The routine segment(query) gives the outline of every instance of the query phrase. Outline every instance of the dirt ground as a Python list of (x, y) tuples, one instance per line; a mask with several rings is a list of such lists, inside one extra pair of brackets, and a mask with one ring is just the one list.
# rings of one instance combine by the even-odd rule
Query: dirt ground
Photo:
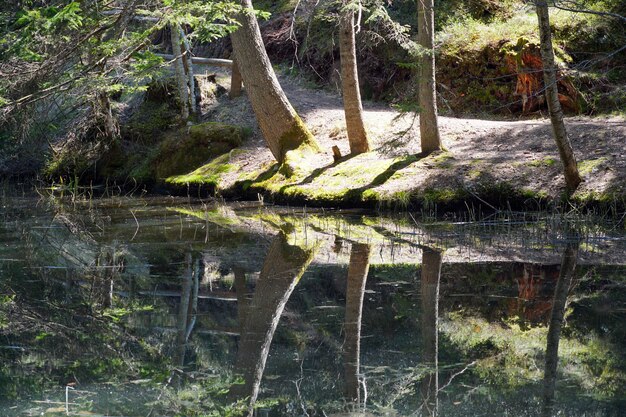
[[(374, 148), (373, 152), (333, 163), (331, 147), (337, 145), (344, 156), (349, 154), (341, 97), (333, 92), (308, 87), (305, 83), (290, 77), (280, 77), (281, 84), (292, 104), (316, 137), (323, 151), (307, 162), (308, 176), (305, 181), (285, 182), (281, 185), (298, 189), (293, 194), (306, 201), (338, 201), (342, 196), (359, 191), (362, 200), (397, 200), (405, 204), (410, 200), (423, 198), (425, 190), (446, 189), (453, 195), (443, 196), (449, 198), (471, 195), (480, 199), (490, 193), (494, 185), (505, 192), (513, 192), (531, 199), (549, 201), (559, 199), (565, 189), (561, 166), (548, 119), (514, 120), (487, 120), (440, 117), (439, 121), (443, 144), (447, 151), (421, 159), (415, 156), (420, 152), (419, 137), (419, 116), (399, 113), (392, 108), (376, 103), (364, 103), (366, 127)], [(584, 181), (573, 196), (583, 201), (626, 199), (626, 119), (619, 117), (601, 118), (573, 117), (566, 120), (567, 128)], [(259, 132), (250, 106), (245, 95), (233, 100), (224, 95), (210, 108), (205, 109), (204, 119), (252, 127), (253, 134), (242, 147), (244, 151), (232, 156), (230, 162), (238, 168), (222, 177), (218, 190), (232, 190), (235, 183), (245, 177), (255, 179), (254, 174), (267, 170), (275, 163)], [(229, 89), (226, 73), (217, 79)], [(277, 194), (277, 189), (265, 189), (261, 185), (258, 190)]]

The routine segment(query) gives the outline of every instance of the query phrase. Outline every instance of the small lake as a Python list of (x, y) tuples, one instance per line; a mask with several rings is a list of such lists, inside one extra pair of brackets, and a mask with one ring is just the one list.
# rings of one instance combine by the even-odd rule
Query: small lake
[(220, 204), (183, 198), (111, 198), (76, 200), (11, 193), (0, 198), (0, 416), (399, 416), (626, 416), (626, 232), (623, 223), (585, 217), (510, 212), (478, 217), (473, 213), (438, 221), (426, 212), (384, 217), (371, 212), (317, 210), (264, 206), (258, 203)]

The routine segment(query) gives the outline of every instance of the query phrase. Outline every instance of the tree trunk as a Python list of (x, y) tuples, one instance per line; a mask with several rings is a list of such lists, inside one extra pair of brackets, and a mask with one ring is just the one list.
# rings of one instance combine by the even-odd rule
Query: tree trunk
[(578, 247), (578, 243), (570, 243), (567, 246), (563, 255), (559, 276), (555, 290), (554, 298), (548, 332), (547, 341), (545, 363), (542, 416), (549, 417), (553, 415), (558, 359), (558, 350), (561, 331), (564, 320), (567, 297), (574, 273), (577, 261)]
[[(348, 8), (342, 12), (339, 37), (342, 81), (342, 88), (344, 108), (347, 131), (351, 153), (355, 154), (367, 152), (370, 150), (367, 134), (365, 130), (363, 119), (363, 111), (359, 86), (356, 56), (354, 21), (354, 11)], [(347, 2), (344, 0), (343, 4), (345, 9)]]
[(319, 148), (312, 134), (304, 124), (289, 102), (282, 89), (274, 72), (264, 46), (258, 24), (253, 11), (251, 0), (240, 0), (244, 9), (238, 17), (240, 26), (231, 36), (234, 51), (247, 93), (261, 131), (271, 152), (278, 162), (282, 163), (287, 153), (304, 145), (317, 152)]
[(359, 379), (360, 363), (360, 345), (361, 323), (365, 286), (369, 268), (370, 244), (352, 243), (348, 272), (347, 282), (345, 316), (345, 325), (344, 362), (345, 392), (346, 402), (359, 406), (361, 400)]
[[(244, 320), (242, 327), (235, 368), (238, 373), (242, 374), (245, 382), (243, 386), (234, 386), (230, 393), (234, 400), (248, 397), (249, 405), (248, 415), (252, 417), (253, 407), (257, 398), (266, 362), (269, 352), (273, 336), (285, 306), (293, 290), (314, 256), (314, 250), (305, 250), (299, 247), (290, 245), (287, 241), (287, 237), (281, 232), (273, 240), (265, 260), (257, 282), (253, 298), (249, 303), (244, 313), (240, 318)], [(246, 286), (240, 273), (238, 289)]]
[(556, 69), (551, 37), (548, 6), (545, 0), (536, 0), (536, 7), (539, 25), (541, 54), (543, 63), (543, 69), (545, 89), (545, 94), (552, 125), (555, 142), (558, 148), (561, 161), (563, 163), (565, 179), (567, 188), (570, 193), (576, 190), (582, 180), (577, 169), (577, 165), (564, 123), (562, 107), (559, 101), (556, 76)]
[(184, 31), (180, 25), (176, 25), (179, 31), (182, 42), (184, 47), (184, 51), (183, 58), (186, 64), (185, 66), (188, 83), (189, 91), (189, 99), (190, 113), (195, 115), (197, 111), (196, 90), (192, 58), (191, 48)]
[(182, 56), (180, 33), (177, 25), (170, 26), (172, 49), (174, 57), (174, 62), (181, 110), (181, 117), (185, 123), (189, 117), (189, 95)]
[(426, 154), (442, 149), (440, 135), (438, 127), (436, 94), (435, 71), (434, 36), (434, 11), (433, 0), (417, 0), (418, 10), (418, 43), (422, 48), (419, 60), (419, 76), (418, 83), (420, 114), (420, 135), (422, 152)]
[(433, 369), (421, 381), (422, 408), (424, 416), (437, 416), (438, 412), (438, 346), (439, 288), (442, 259), (441, 252), (424, 247), (423, 252), (421, 279), (421, 326), (423, 363)]

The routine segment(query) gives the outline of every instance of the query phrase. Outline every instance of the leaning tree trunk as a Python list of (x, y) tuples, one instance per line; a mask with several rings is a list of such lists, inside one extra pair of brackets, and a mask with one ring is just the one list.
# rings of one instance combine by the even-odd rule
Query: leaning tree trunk
[(266, 52), (256, 18), (253, 11), (251, 0), (240, 0), (244, 9), (240, 14), (238, 18), (240, 26), (231, 36), (234, 51), (240, 72), (261, 131), (271, 152), (278, 162), (282, 163), (288, 151), (293, 150), (305, 145), (314, 150), (319, 148), (312, 134), (304, 124), (289, 102), (278, 81)]
[(539, 25), (541, 54), (543, 63), (543, 69), (545, 89), (545, 94), (552, 125), (555, 142), (558, 148), (561, 160), (564, 166), (564, 173), (567, 188), (569, 192), (574, 192), (582, 180), (579, 174), (576, 161), (573, 152), (564, 123), (564, 119), (562, 108), (558, 96), (555, 62), (551, 36), (548, 7), (545, 0), (536, 0), (536, 8)]
[(180, 33), (178, 29), (178, 25), (170, 25), (172, 49), (174, 57), (174, 62), (181, 109), (181, 116), (184, 122), (189, 118), (189, 95), (182, 55)]
[[(351, 153), (354, 154), (368, 152), (370, 147), (363, 120), (363, 111), (359, 86), (356, 56), (354, 21), (354, 11), (348, 7), (342, 13), (339, 38), (343, 97), (344, 108), (347, 131)], [(344, 0), (344, 9), (347, 2)]]
[(433, 0), (417, 0), (418, 10), (418, 43), (421, 47), (419, 62), (419, 74), (418, 85), (420, 112), (420, 132), (422, 152), (427, 154), (437, 150), (442, 149), (440, 135), (438, 127), (436, 95), (435, 72), (434, 35), (434, 9)]

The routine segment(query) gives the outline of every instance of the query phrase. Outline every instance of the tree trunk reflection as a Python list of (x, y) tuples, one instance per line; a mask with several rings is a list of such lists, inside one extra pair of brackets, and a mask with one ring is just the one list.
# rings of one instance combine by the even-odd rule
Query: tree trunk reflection
[(578, 249), (579, 243), (568, 243), (563, 256), (559, 276), (555, 290), (553, 305), (550, 320), (547, 338), (543, 394), (543, 403), (542, 416), (548, 417), (553, 415), (555, 399), (555, 390), (557, 373), (559, 341), (564, 320), (565, 311), (568, 292), (573, 278), (577, 260)]
[(254, 405), (258, 396), (261, 381), (273, 336), (284, 308), (292, 292), (300, 278), (313, 258), (314, 250), (307, 250), (288, 244), (286, 235), (279, 233), (273, 240), (263, 265), (256, 287), (253, 298), (245, 309), (239, 312), (243, 322), (235, 368), (236, 372), (242, 375), (245, 381), (243, 386), (234, 386), (231, 390), (231, 395), (241, 398), (248, 397), (250, 402), (248, 415), (252, 415)]
[(436, 416), (438, 412), (438, 315), (439, 287), (442, 258), (441, 252), (428, 248), (423, 248), (423, 254), (421, 280), (421, 323), (422, 345), (422, 361), (431, 371), (423, 378), (421, 383), (422, 411), (423, 416)]
[(362, 310), (364, 294), (369, 267), (370, 245), (358, 243), (353, 243), (351, 250), (347, 281), (345, 316), (344, 368), (345, 380), (345, 395), (347, 402), (355, 405), (359, 405), (362, 399), (360, 393), (359, 375), (360, 361), (360, 341)]

